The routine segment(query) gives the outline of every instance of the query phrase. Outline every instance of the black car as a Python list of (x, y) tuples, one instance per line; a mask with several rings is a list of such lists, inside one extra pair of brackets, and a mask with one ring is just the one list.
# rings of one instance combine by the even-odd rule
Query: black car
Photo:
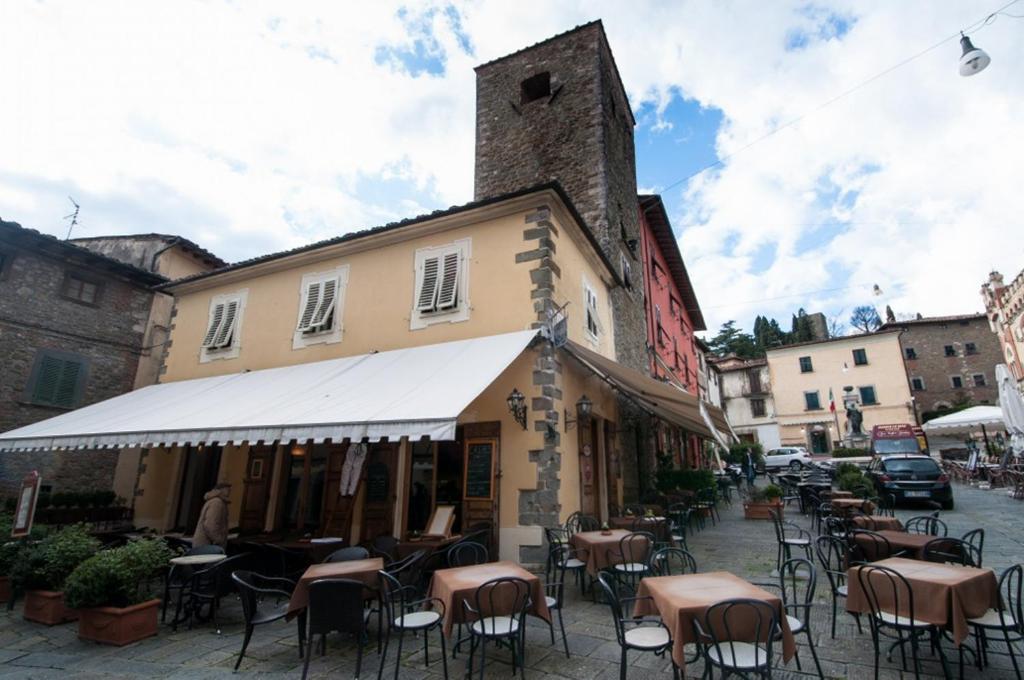
[(880, 496), (891, 493), (897, 502), (904, 501), (932, 501), (940, 503), (944, 510), (951, 510), (954, 506), (953, 494), (949, 478), (932, 457), (925, 455), (892, 455), (883, 457), (876, 457), (869, 465), (867, 475), (873, 482)]

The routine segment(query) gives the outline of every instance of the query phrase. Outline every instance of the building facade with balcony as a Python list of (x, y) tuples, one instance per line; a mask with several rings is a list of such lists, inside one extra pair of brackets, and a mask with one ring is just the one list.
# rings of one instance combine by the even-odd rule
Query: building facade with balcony
[(721, 391), (723, 407), (736, 435), (743, 441), (761, 444), (765, 451), (780, 446), (780, 436), (775, 410), (770, 374), (766, 359), (744, 359), (732, 355), (713, 360), (713, 365), (721, 375)]
[(1004, 277), (997, 270), (989, 274), (989, 280), (980, 288), (991, 332), (996, 336), (1001, 346), (1001, 354), (1011, 373), (1017, 380), (1019, 385), (1024, 386), (1024, 271), (1021, 271), (1008, 285), (1004, 281)]

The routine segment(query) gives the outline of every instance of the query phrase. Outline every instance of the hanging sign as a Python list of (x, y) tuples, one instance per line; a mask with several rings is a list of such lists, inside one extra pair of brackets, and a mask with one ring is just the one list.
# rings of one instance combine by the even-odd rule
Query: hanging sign
[(19, 492), (11, 535), (14, 538), (20, 538), (29, 535), (33, 523), (41, 480), (38, 472), (33, 471), (24, 478)]

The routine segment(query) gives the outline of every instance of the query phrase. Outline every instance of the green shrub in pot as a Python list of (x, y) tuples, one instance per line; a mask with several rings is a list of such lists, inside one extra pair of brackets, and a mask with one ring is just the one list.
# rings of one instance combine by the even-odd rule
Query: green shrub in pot
[(157, 539), (145, 539), (131, 542), (122, 547), (99, 552), (78, 565), (67, 579), (64, 589), (65, 601), (69, 607), (77, 609), (109, 606), (122, 608), (143, 602), (153, 597), (153, 578), (166, 567), (173, 554), (164, 541)]
[(783, 496), (783, 490), (778, 486), (774, 484), (769, 484), (763, 487), (756, 487), (751, 490), (749, 496), (751, 502), (758, 503), (772, 503)]
[(61, 591), (68, 576), (74, 569), (100, 549), (101, 543), (90, 535), (85, 525), (70, 525), (44, 537), (34, 544), (27, 546), (14, 566), (11, 576), (21, 589), (32, 590)]

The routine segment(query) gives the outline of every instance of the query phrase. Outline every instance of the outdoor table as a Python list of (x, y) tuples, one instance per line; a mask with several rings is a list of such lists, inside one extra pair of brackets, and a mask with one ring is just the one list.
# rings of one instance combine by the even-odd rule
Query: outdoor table
[(287, 617), (290, 619), (305, 610), (309, 603), (309, 584), (320, 579), (342, 578), (355, 580), (363, 582), (368, 588), (376, 590), (379, 579), (378, 572), (384, 569), (384, 558), (369, 558), (369, 559), (317, 564), (310, 566), (299, 579), (289, 601)]
[(179, 566), (195, 566), (208, 565), (223, 561), (228, 556), (224, 554), (196, 554), (194, 555), (186, 555), (172, 558), (170, 561), (171, 564)]
[(852, 522), (857, 529), (865, 529), (877, 532), (886, 531), (899, 532), (903, 532), (903, 527), (899, 520), (894, 517), (875, 515), (865, 515), (852, 518)]
[(622, 538), (633, 532), (621, 529), (612, 529), (606, 535), (601, 531), (580, 532), (573, 534), (570, 540), (570, 544), (577, 553), (578, 558), (586, 563), (587, 574), (595, 578), (602, 569), (612, 566), (608, 555), (609, 549), (613, 552), (617, 551)]
[[(697, 620), (704, 626), (703, 616), (709, 607), (724, 600), (739, 598), (757, 599), (775, 607), (782, 633), (783, 659), (789, 661), (797, 650), (780, 597), (729, 572), (712, 572), (671, 576), (645, 577), (640, 582), (636, 596), (653, 598), (637, 600), (633, 616), (658, 615), (671, 633), (673, 643), (672, 658), (685, 677), (685, 645), (695, 643), (697, 638), (692, 621)], [(744, 635), (744, 631), (737, 629), (736, 634)], [(751, 636), (754, 631), (746, 631), (746, 635)]]
[(409, 539), (399, 542), (396, 549), (398, 558), (402, 559), (420, 550), (425, 550), (428, 556), (440, 549), (444, 549), (461, 537), (457, 535), (450, 537), (425, 537), (417, 539)]
[(666, 517), (647, 517), (627, 516), (625, 517), (611, 517), (608, 521), (609, 526), (614, 529), (633, 530), (634, 524), (637, 520), (641, 520), (641, 524), (652, 525), (657, 523), (666, 521)]
[[(894, 552), (904, 551), (908, 559), (924, 560), (924, 548), (927, 543), (939, 537), (921, 534), (913, 534), (901, 531), (882, 530), (875, 532), (888, 541)], [(872, 545), (869, 538), (855, 535), (855, 540), (862, 545)]]
[(838, 490), (834, 490), (829, 492), (831, 499), (844, 498), (854, 498), (853, 493), (849, 491)]
[[(476, 607), (475, 595), (478, 588), (485, 583), (494, 579), (511, 577), (523, 579), (529, 584), (531, 603), (528, 613), (551, 623), (551, 615), (546, 602), (544, 588), (540, 578), (511, 561), (502, 561), (476, 565), (443, 569), (435, 571), (431, 581), (428, 597), (440, 599), (444, 606), (443, 634), (450, 638), (453, 625), (466, 622), (463, 602), (468, 601), (471, 606)], [(504, 615), (512, 612), (487, 612), (486, 615)]]
[[(928, 562), (902, 558), (890, 558), (871, 565), (886, 567), (898, 572), (908, 581), (913, 595), (915, 619), (940, 626), (952, 632), (954, 642), (959, 646), (969, 635), (968, 619), (982, 616), (988, 609), (997, 608), (999, 599), (997, 578), (991, 569)], [(856, 613), (871, 613), (866, 594), (862, 590), (857, 571), (864, 567), (858, 566), (848, 570), (847, 583), (848, 587), (847, 610)], [(879, 605), (883, 610), (893, 604), (885, 601), (891, 593), (891, 587), (878, 588)], [(905, 595), (900, 595), (901, 602), (905, 602)]]
[(858, 498), (834, 498), (829, 502), (833, 510), (833, 513), (838, 516), (846, 516), (850, 508), (855, 508), (863, 510), (867, 514), (872, 514), (876, 508), (872, 501)]

